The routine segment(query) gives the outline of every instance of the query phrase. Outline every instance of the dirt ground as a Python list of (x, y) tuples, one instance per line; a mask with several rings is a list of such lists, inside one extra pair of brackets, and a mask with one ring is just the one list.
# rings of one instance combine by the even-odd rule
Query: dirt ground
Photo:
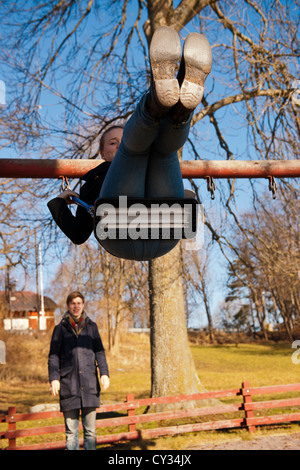
[(197, 450), (300, 450), (300, 433), (292, 433), (294, 434), (276, 435), (264, 437), (254, 437), (248, 440), (239, 440), (235, 441), (225, 442), (221, 444), (214, 444), (197, 447), (193, 447), (192, 449)]

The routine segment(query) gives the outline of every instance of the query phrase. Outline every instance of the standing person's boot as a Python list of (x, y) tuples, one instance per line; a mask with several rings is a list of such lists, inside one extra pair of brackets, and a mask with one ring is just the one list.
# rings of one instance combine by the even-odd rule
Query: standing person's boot
[(175, 74), (181, 55), (181, 46), (180, 39), (176, 31), (170, 27), (164, 26), (156, 30), (151, 41), (150, 48), (151, 81), (150, 90), (147, 97), (146, 106), (151, 116), (156, 119), (159, 119), (168, 113), (169, 110), (179, 101), (180, 93), (179, 84)]
[(180, 100), (176, 106), (175, 105), (171, 112), (171, 119), (176, 122), (179, 122), (187, 120), (192, 111), (199, 105), (202, 99), (204, 91), (204, 83), (212, 68), (212, 54), (210, 44), (204, 35), (197, 33), (190, 33), (187, 37), (184, 44), (182, 57), (178, 74), (178, 80), (180, 87)]

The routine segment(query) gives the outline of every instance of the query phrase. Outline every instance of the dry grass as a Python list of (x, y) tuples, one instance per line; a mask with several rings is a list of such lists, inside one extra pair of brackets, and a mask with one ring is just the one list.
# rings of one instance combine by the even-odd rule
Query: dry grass
[[(257, 344), (238, 343), (234, 344), (210, 345), (191, 345), (193, 355), (200, 380), (207, 390), (214, 390), (240, 387), (241, 381), (248, 380), (252, 386), (292, 383), (299, 382), (299, 366), (292, 363), (292, 351), (290, 343)], [(50, 396), (48, 383), (47, 360), (51, 335), (39, 333), (33, 334), (13, 334), (1, 332), (0, 337), (6, 343), (6, 365), (0, 365), (0, 413), (6, 412), (9, 406), (17, 406), (17, 412), (25, 412), (38, 403), (57, 403), (57, 399)], [(111, 378), (111, 386), (101, 397), (103, 402), (108, 403), (124, 401), (127, 393), (133, 393), (135, 398), (149, 397), (151, 388), (150, 361), (150, 347), (148, 335), (123, 334), (117, 349), (107, 354)], [(148, 449), (181, 449), (203, 444), (214, 439), (218, 441), (226, 439), (249, 438), (248, 432), (244, 430), (233, 430), (235, 431), (191, 433), (186, 435), (155, 439), (147, 443)], [(140, 443), (131, 443), (130, 449), (140, 449)], [(286, 433), (295, 429), (295, 425), (284, 428)], [(125, 444), (121, 444), (112, 448), (123, 449)], [(258, 434), (269, 432), (265, 429), (259, 429)], [(279, 425), (278, 432), (282, 432), (283, 427)], [(107, 339), (102, 335), (105, 345)], [(276, 432), (277, 428), (273, 427), (272, 432)]]

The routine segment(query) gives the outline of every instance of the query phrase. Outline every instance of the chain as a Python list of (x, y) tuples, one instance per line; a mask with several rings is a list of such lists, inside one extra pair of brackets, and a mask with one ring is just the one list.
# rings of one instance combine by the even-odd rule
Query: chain
[(62, 191), (66, 191), (66, 190), (70, 189), (69, 182), (67, 177), (62, 176), (61, 179), (62, 177), (61, 189)]

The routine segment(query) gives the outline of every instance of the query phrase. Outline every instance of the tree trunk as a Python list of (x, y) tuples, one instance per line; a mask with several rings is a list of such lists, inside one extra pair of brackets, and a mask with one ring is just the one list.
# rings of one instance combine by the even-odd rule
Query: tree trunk
[(179, 244), (165, 256), (149, 261), (150, 320), (151, 334), (151, 378), (152, 388), (151, 397), (196, 393), (204, 390), (198, 378), (188, 341), (185, 315), (181, 265), (180, 260), (180, 249)]

